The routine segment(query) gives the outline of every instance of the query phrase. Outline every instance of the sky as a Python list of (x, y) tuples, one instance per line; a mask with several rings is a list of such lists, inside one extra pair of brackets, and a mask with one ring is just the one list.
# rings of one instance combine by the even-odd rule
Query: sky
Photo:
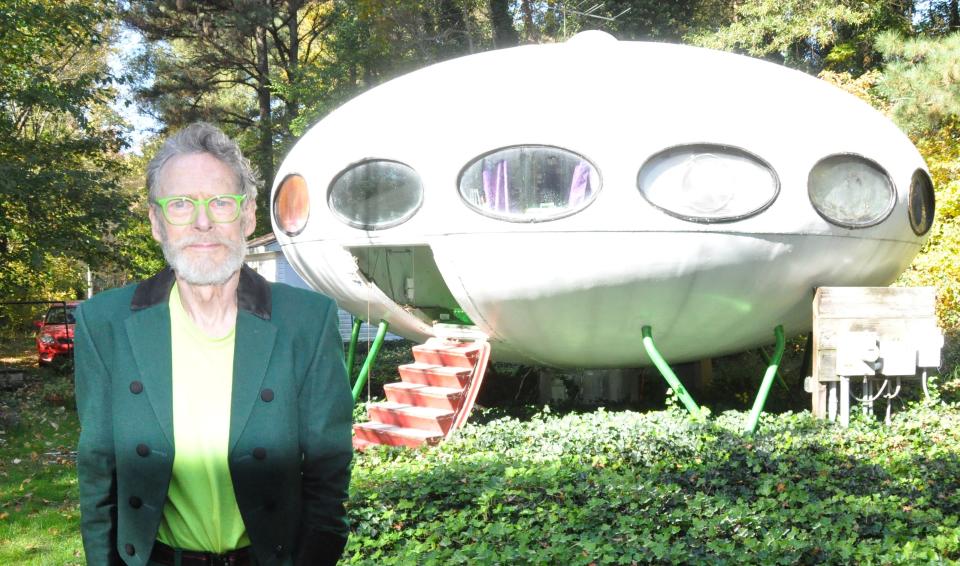
[[(137, 154), (141, 153), (144, 142), (160, 128), (161, 124), (152, 117), (142, 112), (133, 98), (129, 84), (120, 84), (118, 88), (118, 97), (111, 106), (121, 115), (131, 128), (129, 133), (130, 147), (125, 151)], [(114, 75), (124, 74), (131, 58), (138, 54), (143, 48), (143, 38), (139, 32), (125, 27), (120, 32), (114, 51), (109, 60), (109, 66)]]

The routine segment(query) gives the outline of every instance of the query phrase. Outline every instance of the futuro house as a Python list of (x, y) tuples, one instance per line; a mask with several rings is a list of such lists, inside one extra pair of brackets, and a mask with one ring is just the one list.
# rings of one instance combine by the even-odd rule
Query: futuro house
[(782, 323), (788, 335), (808, 330), (815, 287), (888, 285), (907, 267), (931, 228), (934, 209), (933, 186), (921, 155), (893, 123), (858, 99), (808, 75), (748, 57), (679, 45), (618, 41), (603, 32), (585, 32), (562, 44), (527, 46), (478, 54), (437, 64), (391, 81), (351, 100), (315, 125), (292, 149), (279, 170), (272, 196), (274, 230), (287, 258), (306, 281), (364, 320), (389, 322), (391, 331), (419, 341), (432, 335), (434, 322), (469, 322), (489, 335), (495, 359), (558, 367), (632, 367), (650, 363), (640, 341), (641, 326), (651, 325), (661, 353), (672, 363), (727, 353), (772, 341), (772, 328)]

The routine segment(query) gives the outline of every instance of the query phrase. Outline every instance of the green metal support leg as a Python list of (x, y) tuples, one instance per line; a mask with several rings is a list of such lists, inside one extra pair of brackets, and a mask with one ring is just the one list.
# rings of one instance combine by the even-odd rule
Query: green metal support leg
[(774, 331), (776, 339), (776, 348), (772, 359), (767, 369), (762, 382), (756, 399), (747, 421), (746, 431), (750, 433), (755, 432), (762, 412), (775, 376), (778, 370), (785, 348), (785, 342), (784, 333), (782, 325), (778, 325)]
[(381, 320), (375, 340), (371, 346), (364, 363), (355, 383), (352, 392), (355, 404), (366, 383), (371, 368), (387, 333), (388, 323)]
[(690, 414), (695, 417), (700, 417), (702, 413), (699, 407), (681, 383), (672, 370), (669, 365), (663, 358), (655, 347), (652, 336), (652, 327), (643, 325), (642, 330), (643, 344), (646, 351), (651, 360), (659, 370), (674, 392), (687, 409)]
[(346, 369), (348, 377), (352, 380), (352, 375), (354, 366), (356, 347), (358, 343), (360, 330), (363, 322), (358, 316), (353, 321), (351, 337), (346, 360)]
[[(782, 386), (784, 390), (788, 392), (790, 391), (789, 387), (786, 382), (778, 368), (776, 372), (775, 371), (776, 381)], [(766, 352), (763, 348), (760, 348), (760, 352), (765, 362), (768, 366), (772, 364), (772, 358)]]

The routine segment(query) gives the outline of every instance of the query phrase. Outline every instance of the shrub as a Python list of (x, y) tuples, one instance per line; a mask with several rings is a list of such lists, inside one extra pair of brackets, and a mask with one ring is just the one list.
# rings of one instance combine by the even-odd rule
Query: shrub
[(891, 427), (856, 417), (847, 430), (813, 418), (807, 413), (764, 416), (757, 435), (741, 434), (746, 414), (730, 411), (705, 422), (692, 422), (677, 410), (646, 413), (600, 411), (557, 416), (545, 411), (525, 421), (504, 417), (482, 425), (468, 425), (442, 446), (419, 450), (375, 448), (357, 456), (349, 508), (354, 530), (345, 555), (349, 563), (494, 564), (766, 563), (913, 563), (960, 559), (960, 495), (956, 489), (960, 466), (960, 405), (914, 406), (896, 416)]

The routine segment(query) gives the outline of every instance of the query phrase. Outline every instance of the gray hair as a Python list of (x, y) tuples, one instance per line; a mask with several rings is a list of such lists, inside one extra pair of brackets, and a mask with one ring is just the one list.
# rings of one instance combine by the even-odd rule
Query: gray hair
[(249, 162), (242, 154), (237, 144), (214, 125), (204, 122), (194, 122), (170, 137), (148, 164), (146, 170), (146, 179), (149, 199), (154, 202), (159, 195), (159, 179), (162, 168), (170, 159), (180, 155), (207, 153), (224, 163), (236, 174), (242, 194), (247, 195), (247, 202), (255, 205), (257, 192), (260, 181), (258, 175)]

